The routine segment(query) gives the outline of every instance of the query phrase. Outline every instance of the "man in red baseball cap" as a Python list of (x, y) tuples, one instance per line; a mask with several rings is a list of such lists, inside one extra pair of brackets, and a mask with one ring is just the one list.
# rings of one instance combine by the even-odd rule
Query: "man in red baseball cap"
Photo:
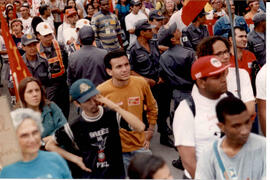
[(193, 179), (195, 174), (196, 164), (200, 154), (207, 144), (218, 138), (220, 138), (221, 132), (218, 126), (217, 127), (218, 120), (216, 116), (215, 107), (219, 100), (227, 96), (233, 94), (227, 93), (227, 82), (226, 84), (227, 69), (230, 65), (223, 65), (217, 56), (203, 56), (196, 60), (191, 67), (191, 73), (192, 79), (197, 82), (193, 87), (190, 97), (180, 102), (178, 107), (175, 112), (173, 123), (173, 129), (175, 141), (175, 145), (177, 148), (185, 169), (183, 178)]

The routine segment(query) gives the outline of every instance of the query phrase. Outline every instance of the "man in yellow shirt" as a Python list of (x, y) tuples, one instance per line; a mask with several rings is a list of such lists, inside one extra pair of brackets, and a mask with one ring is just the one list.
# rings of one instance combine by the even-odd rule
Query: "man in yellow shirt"
[(105, 66), (107, 72), (112, 78), (99, 85), (97, 88), (101, 94), (114, 102), (124, 109), (132, 113), (137, 116), (143, 122), (143, 113), (146, 112), (146, 116), (149, 124), (149, 126), (145, 132), (135, 132), (128, 124), (121, 120), (121, 117), (119, 117), (120, 123), (120, 133), (125, 170), (127, 170), (130, 160), (136, 153), (142, 152), (146, 152), (151, 153), (149, 149), (151, 139), (154, 133), (158, 110), (156, 101), (153, 96), (149, 86), (147, 82), (142, 77), (134, 76), (130, 76), (130, 65), (126, 53), (122, 50), (116, 50), (111, 52), (110, 52), (105, 56), (104, 61)]

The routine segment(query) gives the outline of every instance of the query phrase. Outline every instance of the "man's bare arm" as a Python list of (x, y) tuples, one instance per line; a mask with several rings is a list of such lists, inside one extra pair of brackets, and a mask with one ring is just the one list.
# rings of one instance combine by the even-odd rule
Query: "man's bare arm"
[(266, 136), (266, 101), (261, 99), (257, 99), (258, 107), (258, 116), (262, 132), (263, 132), (264, 136)]
[(145, 127), (144, 123), (136, 116), (133, 114), (125, 110), (118, 105), (113, 102), (110, 100), (100, 95), (98, 95), (96, 99), (98, 101), (108, 107), (114, 110), (120, 114), (123, 118), (135, 131), (142, 132), (144, 131)]
[(195, 176), (196, 166), (197, 161), (196, 160), (196, 156), (195, 147), (189, 146), (183, 146), (179, 145), (181, 146), (177, 146), (178, 151), (182, 161), (184, 168), (188, 171), (192, 178), (193, 180)]
[(53, 137), (54, 136), (49, 136), (42, 140), (44, 140), (46, 144), (45, 147), (46, 150), (56, 152), (62, 156), (63, 158), (72, 162), (79, 166), (82, 170), (89, 172), (91, 172), (91, 169), (87, 168), (83, 162), (83, 161), (82, 157), (75, 155), (63, 149), (58, 146), (57, 145)]

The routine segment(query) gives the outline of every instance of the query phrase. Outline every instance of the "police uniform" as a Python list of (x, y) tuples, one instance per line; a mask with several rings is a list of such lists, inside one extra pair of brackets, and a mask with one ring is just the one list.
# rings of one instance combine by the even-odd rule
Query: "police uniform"
[[(81, 49), (75, 52), (70, 56), (69, 55), (68, 76), (68, 84), (71, 84), (70, 85), (77, 80), (82, 78), (91, 80), (96, 86), (108, 79), (109, 79), (109, 77), (106, 72), (105, 69), (104, 61), (103, 60), (107, 52), (106, 50), (98, 48), (92, 45), (82, 45)], [(93, 40), (95, 35), (93, 29), (89, 26), (83, 26), (79, 31), (79, 39), (89, 41)]]
[(184, 47), (181, 45), (173, 45), (171, 42), (171, 38), (176, 30), (177, 27), (176, 24), (172, 24), (169, 28), (165, 29), (165, 28), (160, 31), (159, 41), (161, 45), (169, 46), (169, 49), (162, 54), (160, 60), (160, 64), (161, 68), (160, 75), (171, 87), (173, 90), (173, 98), (175, 102), (175, 110), (181, 100), (182, 100), (189, 95), (191, 91), (194, 84), (191, 77), (191, 66), (195, 58), (195, 53), (192, 49)]
[[(51, 76), (51, 86), (47, 88), (47, 98), (52, 101), (53, 101), (60, 107), (64, 114), (66, 118), (68, 118), (69, 112), (69, 95), (68, 88), (66, 80), (67, 80), (66, 72), (67, 62), (67, 55), (62, 45), (61, 47), (56, 40), (52, 40), (52, 45), (48, 47), (44, 47), (41, 42), (37, 46), (38, 51), (40, 55), (48, 60), (49, 68)], [(37, 29), (37, 30), (40, 34), (44, 36), (49, 34), (53, 32), (49, 27), (48, 23), (43, 22), (38, 24)]]
[[(45, 88), (46, 89), (49, 85), (50, 87), (50, 80), (49, 82), (50, 76), (50, 74), (48, 70), (49, 68), (47, 60), (47, 59), (42, 58), (37, 52), (36, 57), (36, 59), (31, 61), (27, 60), (26, 55), (25, 53), (22, 57), (22, 58), (33, 77), (37, 78), (42, 84)], [(35, 35), (31, 34), (26, 34), (22, 36), (21, 40), (23, 45), (25, 46), (29, 45), (33, 43), (38, 43), (38, 40), (37, 40)]]
[[(255, 54), (257, 60), (262, 67), (266, 62), (266, 44), (265, 40), (266, 38), (266, 34), (255, 31), (255, 28), (253, 31), (248, 34), (248, 50), (249, 50)], [(257, 24), (261, 22), (266, 20), (266, 16), (265, 13), (257, 13), (253, 18), (253, 19), (254, 24)]]
[(204, 25), (200, 25), (197, 29), (192, 22), (191, 24), (190, 24), (190, 25), (182, 30), (182, 39), (183, 45), (184, 47), (188, 47), (193, 49), (196, 50), (196, 48), (200, 41), (204, 38), (209, 36), (209, 33), (206, 26)]
[(265, 34), (262, 33), (262, 34), (259, 33), (254, 30), (252, 32), (248, 34), (248, 50), (249, 50), (255, 54), (257, 60), (262, 67), (266, 62), (266, 49)]
[(175, 110), (181, 100), (183, 100), (186, 96), (190, 95), (190, 93), (192, 89), (194, 83), (193, 82), (190, 75), (191, 66), (193, 62), (195, 59), (195, 53), (191, 50), (180, 45), (174, 45), (176, 46), (170, 48), (161, 55), (160, 62), (161, 69), (160, 76), (172, 87), (173, 91), (173, 98), (175, 102)]
[(147, 78), (154, 79), (152, 80), (158, 81), (159, 77), (159, 71), (158, 73), (159, 67), (159, 62), (160, 54), (157, 46), (157, 42), (153, 39), (149, 41), (149, 44), (151, 52), (150, 53), (143, 47), (142, 47), (138, 41), (138, 40), (131, 46), (130, 55), (129, 62), (130, 60), (131, 69), (141, 75)]
[(50, 74), (48, 70), (49, 68), (48, 64), (47, 59), (42, 58), (42, 57), (37, 54), (37, 60), (36, 58), (35, 63), (31, 63), (31, 61), (27, 60), (25, 53), (22, 57), (28, 69), (32, 75), (34, 77), (38, 79), (42, 84), (45, 88), (47, 91), (47, 87), (50, 86)]

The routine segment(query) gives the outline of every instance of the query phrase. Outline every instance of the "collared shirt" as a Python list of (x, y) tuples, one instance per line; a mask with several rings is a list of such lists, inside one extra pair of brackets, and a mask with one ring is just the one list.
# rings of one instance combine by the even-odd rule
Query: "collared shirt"
[(80, 49), (69, 56), (69, 62), (67, 76), (68, 74), (68, 84), (70, 85), (79, 79), (84, 78), (91, 80), (96, 86), (100, 84), (109, 78), (105, 70), (105, 66), (103, 60), (108, 51), (101, 49), (91, 45), (83, 45)]
[(26, 58), (26, 54), (25, 53), (22, 57), (28, 69), (32, 75), (34, 77), (41, 81), (42, 85), (44, 85), (46, 88), (49, 84), (50, 76), (49, 70), (49, 66), (47, 60), (38, 55), (35, 61), (35, 63), (32, 63)]
[(196, 48), (200, 41), (204, 38), (209, 36), (209, 33), (206, 26), (202, 25), (201, 25), (197, 28), (195, 27), (193, 23), (191, 23), (188, 27), (184, 28), (182, 32), (182, 40), (184, 47), (188, 47), (194, 49), (192, 50), (196, 50)]
[(158, 81), (159, 77), (159, 62), (160, 54), (158, 49), (157, 42), (154, 40), (150, 40), (149, 43), (151, 53), (150, 51), (150, 53), (143, 47), (142, 47), (138, 41), (137, 39), (135, 43), (131, 48), (130, 53), (130, 57), (129, 62), (130, 60), (131, 69), (141, 75), (154, 80), (157, 81)]
[(182, 91), (183, 92), (191, 92), (193, 86), (193, 82), (191, 76), (191, 66), (193, 62), (195, 59), (195, 53), (191, 50), (187, 48), (185, 48), (180, 45), (177, 45), (171, 48), (170, 48), (161, 55), (160, 60), (160, 65), (161, 69), (160, 76), (166, 81), (168, 81), (168, 84), (172, 86), (173, 89), (177, 89)]
[(259, 33), (254, 30), (252, 32), (248, 34), (248, 47), (247, 45), (248, 50), (249, 50), (255, 54), (256, 58), (261, 66), (263, 66), (266, 62), (266, 48), (265, 35), (263, 38), (263, 35)]
[(118, 34), (119, 36), (121, 33), (121, 28), (120, 24), (116, 15), (111, 13), (105, 14), (103, 14), (100, 10), (99, 12), (95, 14), (92, 18), (91, 23), (92, 29), (96, 32), (95, 37), (96, 35), (97, 45), (100, 49), (101, 48), (105, 49), (109, 51), (115, 50), (121, 48), (118, 38)]

